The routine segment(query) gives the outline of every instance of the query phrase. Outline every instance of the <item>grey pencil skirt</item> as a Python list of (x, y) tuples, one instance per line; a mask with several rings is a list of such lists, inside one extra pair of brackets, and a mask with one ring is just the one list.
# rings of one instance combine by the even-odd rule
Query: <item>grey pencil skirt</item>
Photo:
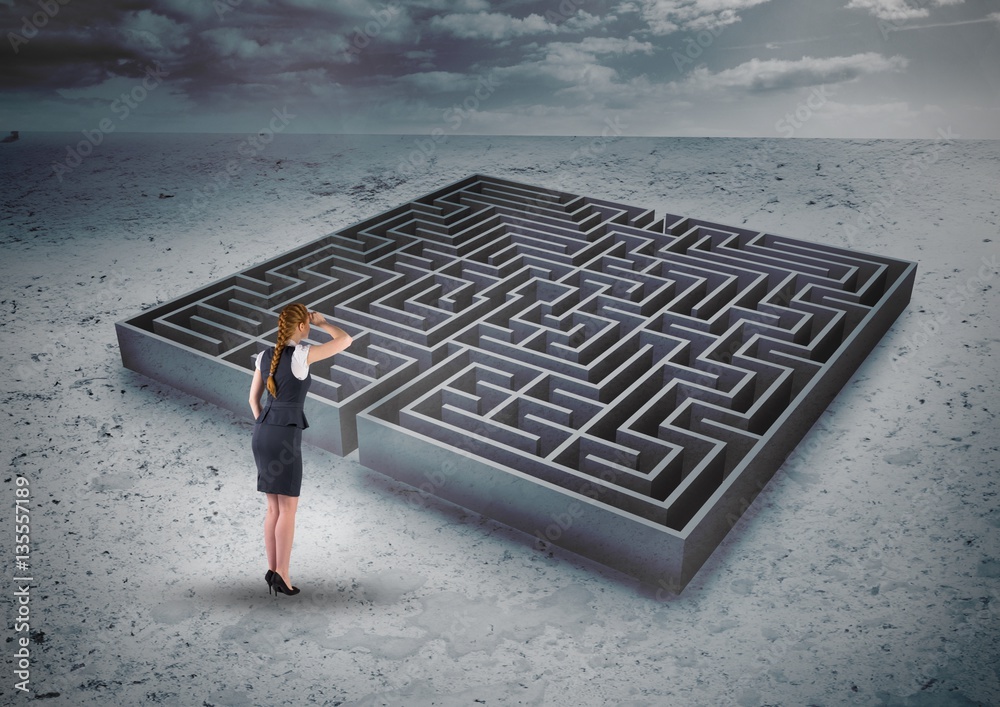
[(254, 429), (252, 440), (252, 449), (258, 472), (256, 489), (260, 492), (291, 496), (299, 496), (301, 487), (302, 473), (301, 439), (302, 429), (295, 426), (284, 426), (256, 423)]

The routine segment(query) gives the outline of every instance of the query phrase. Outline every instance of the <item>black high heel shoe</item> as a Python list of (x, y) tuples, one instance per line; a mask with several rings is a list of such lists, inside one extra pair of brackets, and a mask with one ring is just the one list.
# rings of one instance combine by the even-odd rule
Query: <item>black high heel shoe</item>
[(281, 593), (288, 595), (294, 595), (299, 593), (300, 589), (296, 587), (289, 588), (284, 581), (282, 577), (279, 573), (275, 572), (273, 576), (271, 585), (274, 589), (276, 594)]
[(269, 569), (265, 575), (265, 581), (267, 582), (269, 589), (269, 595), (271, 592), (272, 580), (275, 573), (273, 570)]

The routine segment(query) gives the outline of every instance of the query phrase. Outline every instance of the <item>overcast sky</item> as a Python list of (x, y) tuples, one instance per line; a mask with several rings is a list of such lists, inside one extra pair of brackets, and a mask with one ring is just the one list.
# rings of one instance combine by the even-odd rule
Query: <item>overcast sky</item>
[(935, 137), (939, 128), (964, 137), (1000, 138), (1000, 0), (529, 0), (445, 0), (324, 2), (320, 0), (0, 0), (4, 40), (0, 52), (0, 129), (82, 131), (103, 125), (122, 131), (237, 132), (262, 130), (279, 117), (286, 132), (495, 134), (855, 137)]

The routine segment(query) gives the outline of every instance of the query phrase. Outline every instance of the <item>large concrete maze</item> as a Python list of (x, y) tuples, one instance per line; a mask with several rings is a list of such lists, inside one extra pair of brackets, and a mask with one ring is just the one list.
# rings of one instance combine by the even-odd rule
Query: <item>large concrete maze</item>
[(904, 308), (910, 297), (916, 266), (910, 262), (641, 208), (486, 176), (475, 175), (115, 324), (125, 366), (244, 415), (250, 413), (246, 401), (254, 354), (275, 339), (277, 316), (286, 303), (303, 302), (352, 334), (351, 349), (313, 365), (304, 440), (342, 455), (358, 450), (360, 463), (411, 485), (413, 501), (436, 495), (674, 593), (683, 588)]

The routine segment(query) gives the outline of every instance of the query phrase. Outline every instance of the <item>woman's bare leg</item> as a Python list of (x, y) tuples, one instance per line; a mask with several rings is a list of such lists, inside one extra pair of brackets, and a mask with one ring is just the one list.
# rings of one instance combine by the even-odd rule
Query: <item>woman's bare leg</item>
[(266, 493), (267, 509), (264, 524), (264, 537), (265, 547), (269, 570), (275, 570), (277, 561), (276, 548), (275, 528), (279, 517), (278, 494)]
[(279, 573), (288, 587), (292, 587), (289, 571), (290, 557), (294, 533), (295, 517), (298, 501), (298, 497), (282, 495), (277, 495), (279, 511), (275, 528), (276, 552), (276, 564), (275, 571)]

